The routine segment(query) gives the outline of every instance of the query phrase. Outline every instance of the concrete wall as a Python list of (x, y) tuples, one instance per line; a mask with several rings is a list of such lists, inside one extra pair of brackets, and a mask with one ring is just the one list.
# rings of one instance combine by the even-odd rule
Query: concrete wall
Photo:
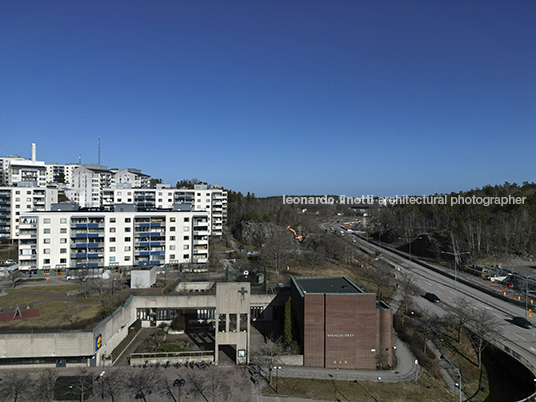
[(149, 288), (156, 283), (156, 274), (157, 268), (156, 266), (152, 268), (145, 270), (131, 270), (131, 289), (137, 289)]
[(91, 331), (80, 332), (79, 330), (72, 332), (46, 333), (10, 333), (0, 334), (0, 358), (27, 358), (50, 357), (64, 357), (91, 356), (95, 353), (92, 349), (93, 339)]

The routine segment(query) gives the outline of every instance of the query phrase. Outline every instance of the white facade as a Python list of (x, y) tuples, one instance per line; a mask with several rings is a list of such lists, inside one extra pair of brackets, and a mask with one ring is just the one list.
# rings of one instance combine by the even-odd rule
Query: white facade
[(65, 268), (131, 266), (191, 263), (206, 263), (208, 259), (208, 212), (166, 211), (140, 212), (94, 212), (72, 211), (29, 212), (20, 218), (19, 269), (23, 271), (32, 270), (43, 270), (43, 275), (62, 275)]
[(222, 236), (223, 225), (227, 216), (227, 192), (216, 186), (196, 185), (194, 189), (157, 188), (157, 189), (112, 188), (103, 190), (104, 198), (103, 205), (112, 207), (115, 204), (125, 203), (128, 204), (135, 204), (140, 209), (171, 209), (174, 204), (178, 204), (191, 203), (193, 211), (203, 211), (209, 213), (209, 229), (210, 235)]
[(75, 169), (76, 169), (82, 166), (76, 163), (72, 163), (63, 165), (55, 163), (51, 163), (46, 165), (46, 182), (50, 184), (51, 183), (58, 183), (58, 178), (60, 174), (64, 174), (64, 183), (69, 184), (73, 184), (73, 173)]
[(150, 176), (142, 173), (141, 170), (129, 168), (120, 170), (115, 173), (115, 179), (116, 187), (131, 188), (149, 188), (150, 184)]
[(17, 155), (8, 156), (0, 158), (0, 166), (1, 170), (0, 179), (0, 185), (5, 186), (12, 186), (19, 185), (19, 183), (27, 184), (34, 183), (33, 186), (46, 187), (46, 169), (45, 162), (39, 161), (36, 160), (36, 146), (35, 142), (32, 146), (32, 155), (31, 159), (23, 158)]
[(81, 208), (94, 207), (101, 207), (103, 203), (103, 190), (115, 186), (115, 174), (105, 166), (94, 164), (90, 164), (76, 168), (73, 173), (72, 190), (66, 192), (67, 197), (72, 201), (78, 204)]
[(19, 222), (21, 215), (31, 211), (45, 211), (50, 209), (51, 205), (58, 202), (58, 190), (54, 189), (31, 187), (0, 187), (0, 238), (7, 238), (14, 240), (19, 238)]

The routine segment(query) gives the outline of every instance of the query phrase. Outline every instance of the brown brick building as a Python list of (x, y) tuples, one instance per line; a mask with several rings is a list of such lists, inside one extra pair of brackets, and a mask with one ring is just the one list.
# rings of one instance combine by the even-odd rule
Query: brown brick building
[(376, 294), (366, 293), (345, 277), (291, 277), (291, 293), (293, 310), (304, 355), (304, 365), (315, 367), (357, 369), (376, 369), (377, 365), (385, 367), (392, 366), (393, 339), (392, 310), (386, 303), (376, 301)]

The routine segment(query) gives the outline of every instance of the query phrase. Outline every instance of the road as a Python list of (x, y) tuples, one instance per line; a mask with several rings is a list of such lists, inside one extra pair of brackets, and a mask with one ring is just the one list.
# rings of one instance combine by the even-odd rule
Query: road
[[(525, 329), (512, 324), (511, 320), (513, 316), (524, 316), (525, 312), (524, 308), (500, 299), (474, 288), (459, 282), (455, 283), (453, 279), (433, 271), (406, 259), (401, 263), (395, 263), (403, 258), (382, 247), (381, 251), (384, 258), (390, 261), (401, 272), (414, 277), (416, 284), (424, 293), (429, 292), (435, 293), (442, 301), (441, 303), (432, 303), (421, 297), (415, 298), (415, 302), (422, 308), (432, 312), (439, 316), (445, 315), (456, 299), (463, 297), (467, 299), (474, 310), (482, 308), (488, 309), (496, 318), (502, 335), (498, 340), (527, 359), (536, 368), (536, 330)], [(380, 247), (364, 241), (354, 236), (345, 235), (345, 238), (357, 238), (357, 244), (366, 245), (368, 249), (380, 250)], [(323, 224), (323, 228), (335, 227), (335, 229), (340, 230), (340, 224)]]

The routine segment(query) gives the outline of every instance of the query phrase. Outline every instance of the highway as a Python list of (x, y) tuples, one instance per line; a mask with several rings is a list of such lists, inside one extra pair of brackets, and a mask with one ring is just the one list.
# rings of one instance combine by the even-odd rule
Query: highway
[[(456, 299), (465, 298), (475, 310), (482, 308), (488, 309), (496, 318), (498, 327), (501, 333), (499, 341), (525, 358), (536, 368), (536, 329), (525, 329), (511, 323), (511, 317), (516, 316), (525, 316), (525, 309), (459, 282), (455, 284), (454, 280), (394, 254), (388, 250), (364, 241), (348, 232), (344, 237), (340, 238), (354, 244), (360, 244), (374, 250), (381, 250), (383, 258), (389, 261), (400, 272), (414, 277), (416, 286), (422, 290), (421, 296), (427, 292), (433, 292), (441, 299), (441, 303), (432, 303), (421, 297), (415, 297), (413, 302), (417, 304), (422, 310), (431, 312), (441, 317), (445, 315)], [(328, 223), (320, 225), (327, 230), (331, 226), (340, 231), (340, 224), (333, 224)], [(353, 238), (357, 239), (357, 243), (353, 242)]]

